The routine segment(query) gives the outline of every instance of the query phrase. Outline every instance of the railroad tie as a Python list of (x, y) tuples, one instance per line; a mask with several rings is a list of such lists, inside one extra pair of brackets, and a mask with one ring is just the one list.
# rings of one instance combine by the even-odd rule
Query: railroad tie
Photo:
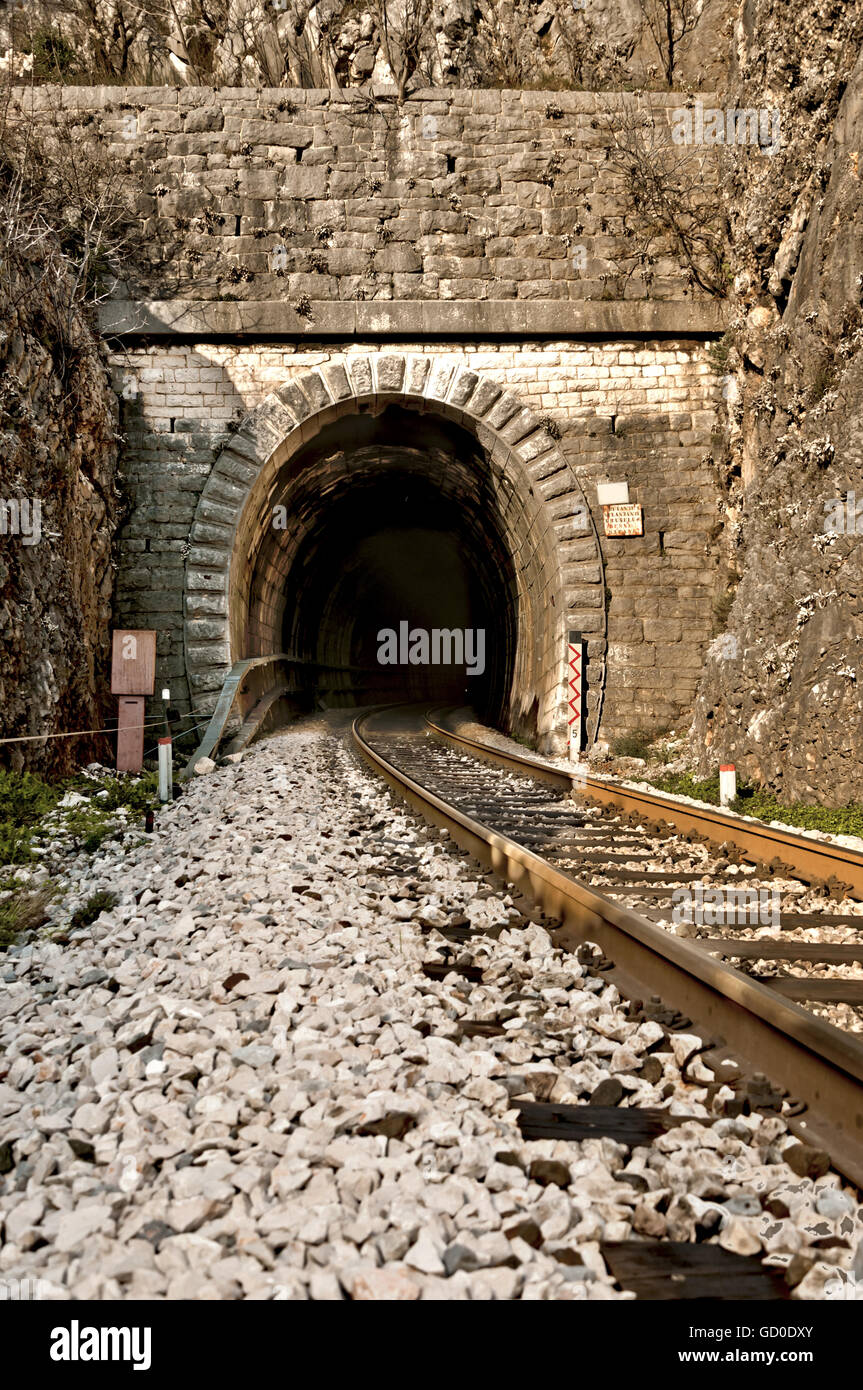
[(635, 1292), (636, 1298), (645, 1300), (778, 1301), (789, 1299), (791, 1292), (781, 1269), (764, 1265), (758, 1257), (738, 1255), (713, 1244), (672, 1241), (634, 1240), (630, 1241), (600, 1241), (600, 1252), (621, 1288)]

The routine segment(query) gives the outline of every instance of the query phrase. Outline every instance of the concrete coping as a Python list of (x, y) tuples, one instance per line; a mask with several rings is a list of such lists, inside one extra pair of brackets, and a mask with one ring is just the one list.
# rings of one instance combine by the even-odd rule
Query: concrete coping
[(313, 301), (304, 317), (285, 301), (202, 301), (177, 299), (164, 301), (107, 301), (100, 306), (99, 322), (102, 335), (112, 338), (292, 338), (404, 336), (501, 336), (522, 339), (548, 336), (567, 339), (584, 337), (721, 336), (731, 320), (730, 306), (724, 300), (672, 301), (592, 301), (552, 302), (511, 300), (441, 301)]

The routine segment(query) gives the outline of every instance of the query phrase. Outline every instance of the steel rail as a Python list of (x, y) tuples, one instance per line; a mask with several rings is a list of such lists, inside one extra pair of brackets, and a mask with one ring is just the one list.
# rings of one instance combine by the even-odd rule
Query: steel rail
[[(712, 956), (692, 941), (677, 937), (553, 867), (540, 856), (509, 837), (468, 816), (404, 772), (370, 741), (368, 725), (392, 712), (378, 709), (359, 715), (351, 727), (355, 745), (368, 764), (424, 818), (445, 829), (461, 847), (538, 902), (549, 915), (562, 920), (554, 943), (568, 950), (583, 941), (595, 942), (618, 968), (625, 994), (653, 994), (694, 1020), (697, 1032), (727, 1046), (752, 1069), (763, 1072), (807, 1105), (807, 1113), (788, 1125), (805, 1142), (827, 1150), (835, 1167), (863, 1189), (863, 1044)], [(481, 745), (487, 760), (512, 767), (522, 760)], [(465, 746), (472, 742), (458, 736), (457, 741)], [(543, 768), (558, 778), (567, 775)]]
[[(835, 879), (848, 887), (856, 899), (863, 899), (863, 854), (826, 841), (815, 841), (791, 831), (753, 822), (731, 812), (689, 805), (667, 795), (628, 787), (615, 780), (578, 775), (577, 791), (591, 801), (616, 808), (626, 814), (637, 814), (653, 822), (663, 820), (680, 832), (701, 836), (717, 844), (732, 843), (749, 862), (768, 864), (778, 859), (806, 882)], [(576, 786), (576, 774), (553, 768), (526, 756), (494, 748), (448, 728), (439, 720), (444, 711), (438, 710), (427, 716), (427, 723), (434, 733), (476, 756), (527, 774), (552, 785), (573, 790)]]

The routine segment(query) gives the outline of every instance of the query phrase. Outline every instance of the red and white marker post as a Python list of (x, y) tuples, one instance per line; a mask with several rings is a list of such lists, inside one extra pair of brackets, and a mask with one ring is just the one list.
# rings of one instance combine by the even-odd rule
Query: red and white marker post
[(568, 688), (568, 747), (570, 761), (580, 762), (584, 733), (584, 644), (581, 632), (569, 631), (567, 644)]
[(719, 787), (720, 805), (726, 809), (736, 797), (736, 772), (735, 765), (721, 765), (719, 771)]
[(172, 784), (172, 740), (169, 736), (158, 739), (159, 785), (159, 800), (164, 803), (170, 801), (173, 795)]

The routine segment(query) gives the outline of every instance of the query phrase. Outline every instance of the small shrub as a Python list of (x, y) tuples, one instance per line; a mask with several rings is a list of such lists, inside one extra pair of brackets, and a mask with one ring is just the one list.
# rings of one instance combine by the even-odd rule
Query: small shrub
[(36, 31), (32, 39), (33, 75), (39, 81), (57, 82), (67, 80), (75, 73), (77, 62), (75, 49), (62, 35), (50, 29)]
[(705, 780), (696, 780), (690, 773), (681, 773), (665, 774), (654, 780), (657, 789), (673, 795), (683, 796), (717, 805), (719, 804), (719, 773)]
[(113, 778), (105, 784), (89, 784), (98, 790), (108, 792), (104, 798), (100, 797), (100, 805), (107, 811), (111, 812), (124, 808), (134, 813), (142, 813), (155, 807), (158, 795), (158, 775), (152, 772), (145, 772), (134, 778)]
[(118, 902), (117, 896), (110, 891), (102, 890), (91, 895), (72, 915), (70, 922), (70, 928), (74, 930), (86, 927), (92, 924), (103, 911), (110, 911)]
[(614, 740), (611, 747), (613, 755), (619, 757), (630, 757), (647, 758), (654, 735), (649, 732), (642, 730), (637, 730), (627, 734), (623, 735)]
[(72, 838), (76, 848), (81, 849), (88, 853), (97, 851), (105, 840), (116, 835), (117, 828), (103, 811), (82, 806), (71, 808), (63, 817), (62, 830)]
[(53, 810), (63, 793), (62, 784), (50, 784), (31, 774), (0, 770), (0, 864), (24, 864), (32, 862), (35, 857), (32, 848), (33, 836), (43, 817)]
[(49, 784), (33, 774), (0, 770), (0, 822), (18, 827), (32, 827), (55, 806), (63, 793), (61, 784)]
[(17, 828), (4, 823), (0, 825), (0, 864), (17, 865), (31, 863), (35, 857), (32, 851), (31, 842), (32, 835), (30, 831)]
[(13, 944), (21, 933), (37, 929), (49, 919), (48, 906), (54, 894), (49, 888), (44, 887), (31, 891), (22, 888), (13, 880), (7, 880), (4, 886), (10, 892), (10, 896), (0, 900), (0, 950), (4, 950)]
[(728, 368), (728, 363), (732, 342), (731, 334), (727, 331), (722, 338), (712, 343), (709, 347), (706, 354), (710, 364), (718, 376), (726, 375)]
[(713, 609), (714, 633), (720, 633), (725, 631), (736, 594), (736, 587), (730, 587), (715, 599)]
[(803, 804), (784, 805), (771, 793), (766, 790), (744, 786), (738, 789), (738, 796), (732, 804), (733, 811), (767, 821), (779, 821), (792, 826), (819, 831), (823, 833), (850, 835), (863, 837), (863, 805), (854, 803), (846, 807), (832, 808)]

